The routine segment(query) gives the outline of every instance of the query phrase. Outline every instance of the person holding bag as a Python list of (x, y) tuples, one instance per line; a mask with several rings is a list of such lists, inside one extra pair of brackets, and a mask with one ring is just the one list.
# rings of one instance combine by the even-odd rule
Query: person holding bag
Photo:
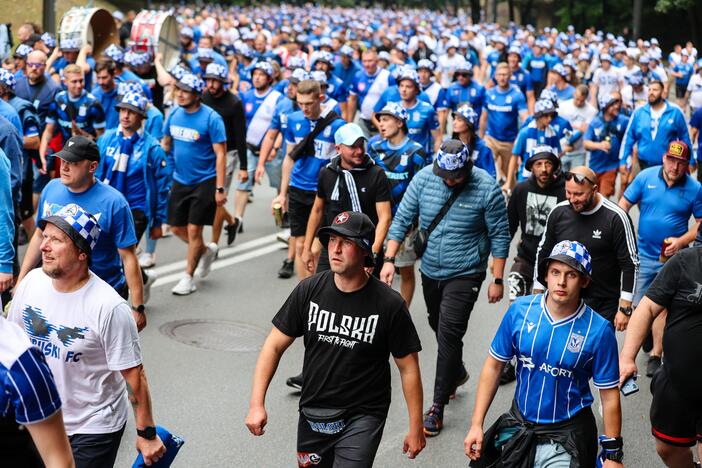
[(497, 182), (486, 171), (473, 166), (467, 147), (460, 140), (446, 140), (438, 151), (433, 165), (418, 172), (411, 181), (396, 212), (388, 234), (388, 241), (380, 279), (391, 286), (395, 272), (395, 256), (414, 220), (419, 217), (419, 227), (415, 244), (422, 259), (420, 270), (424, 297), (427, 308), (429, 323), (437, 338), (438, 350), (433, 403), (424, 418), (424, 431), (427, 436), (438, 436), (443, 426), (443, 409), (455, 393), (457, 388), (468, 380), (468, 373), (462, 363), (463, 339), (471, 312), (485, 278), (490, 253), (494, 258), (492, 270), (494, 278), (488, 289), (489, 302), (494, 303), (502, 300), (504, 267), (510, 244), (509, 228), (504, 200)]

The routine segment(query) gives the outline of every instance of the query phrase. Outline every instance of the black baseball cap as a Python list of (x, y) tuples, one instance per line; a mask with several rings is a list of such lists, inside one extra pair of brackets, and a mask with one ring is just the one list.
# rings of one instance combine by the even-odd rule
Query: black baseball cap
[(72, 136), (66, 143), (61, 151), (54, 154), (56, 156), (67, 162), (79, 162), (84, 160), (100, 162), (100, 154), (96, 143), (92, 139), (82, 136)]
[(375, 226), (368, 216), (359, 212), (349, 211), (345, 211), (338, 214), (330, 226), (323, 227), (319, 229), (317, 234), (324, 247), (327, 248), (329, 236), (333, 234), (353, 240), (358, 246), (368, 252), (365, 263), (368, 268), (374, 266), (374, 261), (372, 255), (372, 248), (375, 238)]

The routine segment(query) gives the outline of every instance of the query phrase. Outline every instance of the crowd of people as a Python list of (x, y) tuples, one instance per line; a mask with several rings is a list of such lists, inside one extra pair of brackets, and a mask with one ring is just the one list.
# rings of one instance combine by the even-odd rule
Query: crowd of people
[[(702, 383), (694, 370), (702, 356), (702, 250), (694, 246), (702, 217), (702, 145), (702, 61), (692, 43), (676, 45), (666, 57), (657, 39), (627, 38), (596, 30), (471, 23), (468, 17), (427, 11), (283, 6), (176, 8), (181, 53), (177, 64), (167, 64), (156, 45), (130, 43), (135, 13), (113, 12), (120, 40), (99, 53), (76, 39), (57, 38), (28, 22), (17, 29), (20, 43), (0, 68), (0, 288), (6, 319), (0, 315), (0, 447), (0, 457), (12, 466), (113, 467), (132, 403), (135, 414), (137, 448), (146, 465), (173, 460), (179, 440), (156, 426), (137, 333), (146, 327), (158, 240), (171, 234), (184, 241), (186, 268), (171, 293), (180, 297), (195, 293), (224, 247), (235, 243), (252, 196), (264, 181), (277, 191), (269, 206), (288, 252), (275, 276), (299, 280), (273, 321), (256, 366), (247, 427), (255, 435), (263, 434), (267, 419), (265, 396), (279, 360), (297, 336), (305, 339), (303, 370), (286, 384), (301, 391), (297, 449), (298, 466), (372, 466), (390, 405), (390, 355), (399, 369), (410, 422), (403, 449), (413, 459), (452, 415), (446, 408), (470, 375), (463, 362), (463, 342), (471, 313), (485, 285), (490, 306), (507, 308), (481, 370), (465, 450), (472, 466), (621, 466), (624, 458), (620, 388), (637, 377), (636, 355), (643, 346), (653, 397), (650, 425), (659, 457), (669, 467), (696, 467), (691, 448), (702, 442)], [(422, 347), (408, 308), (415, 295), (418, 270), (429, 326), (438, 342), (433, 394), (426, 412), (418, 357)], [(513, 405), (487, 429), (484, 420), (498, 387), (516, 381)], [(590, 384), (597, 388), (602, 422), (599, 438)], [(510, 262), (510, 244), (519, 231), (516, 252)], [(627, 333), (620, 353), (615, 332)], [(637, 205), (638, 224), (628, 214)]]

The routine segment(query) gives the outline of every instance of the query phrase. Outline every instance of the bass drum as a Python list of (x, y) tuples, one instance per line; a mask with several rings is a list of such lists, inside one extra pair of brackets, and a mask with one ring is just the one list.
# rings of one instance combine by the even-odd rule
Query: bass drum
[(115, 22), (111, 13), (105, 9), (95, 8), (74, 7), (67, 12), (61, 19), (59, 33), (59, 44), (66, 39), (76, 39), (80, 47), (86, 44), (92, 45), (93, 51), (92, 53), (93, 57), (100, 57), (102, 53), (110, 44), (119, 44), (119, 38)]
[(163, 66), (167, 69), (169, 69), (178, 63), (180, 54), (179, 32), (179, 26), (176, 19), (170, 11), (165, 11), (143, 10), (136, 17), (133, 22), (130, 37), (130, 44), (133, 50), (149, 51), (154, 57), (157, 52), (162, 53), (163, 59)]

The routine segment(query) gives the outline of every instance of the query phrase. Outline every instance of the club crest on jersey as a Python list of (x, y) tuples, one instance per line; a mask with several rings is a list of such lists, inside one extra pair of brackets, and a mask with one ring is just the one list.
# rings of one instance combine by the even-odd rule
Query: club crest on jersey
[(402, 166), (406, 166), (408, 163), (408, 155), (406, 154), (402, 154), (401, 157), (400, 165)]
[(359, 81), (358, 86), (359, 91), (363, 91), (364, 90), (366, 86), (364, 82), (360, 82)]
[(584, 336), (576, 333), (571, 333), (568, 340), (567, 349), (572, 352), (577, 353), (581, 351), (584, 340)]
[(327, 126), (324, 130), (323, 133), (324, 137), (329, 138), (331, 135), (331, 130), (332, 130), (331, 126)]
[(419, 122), (420, 118), (421, 117), (419, 112), (414, 112), (413, 115), (413, 121), (418, 122)]
[(246, 112), (249, 113), (253, 110), (253, 103), (250, 102), (246, 104)]

